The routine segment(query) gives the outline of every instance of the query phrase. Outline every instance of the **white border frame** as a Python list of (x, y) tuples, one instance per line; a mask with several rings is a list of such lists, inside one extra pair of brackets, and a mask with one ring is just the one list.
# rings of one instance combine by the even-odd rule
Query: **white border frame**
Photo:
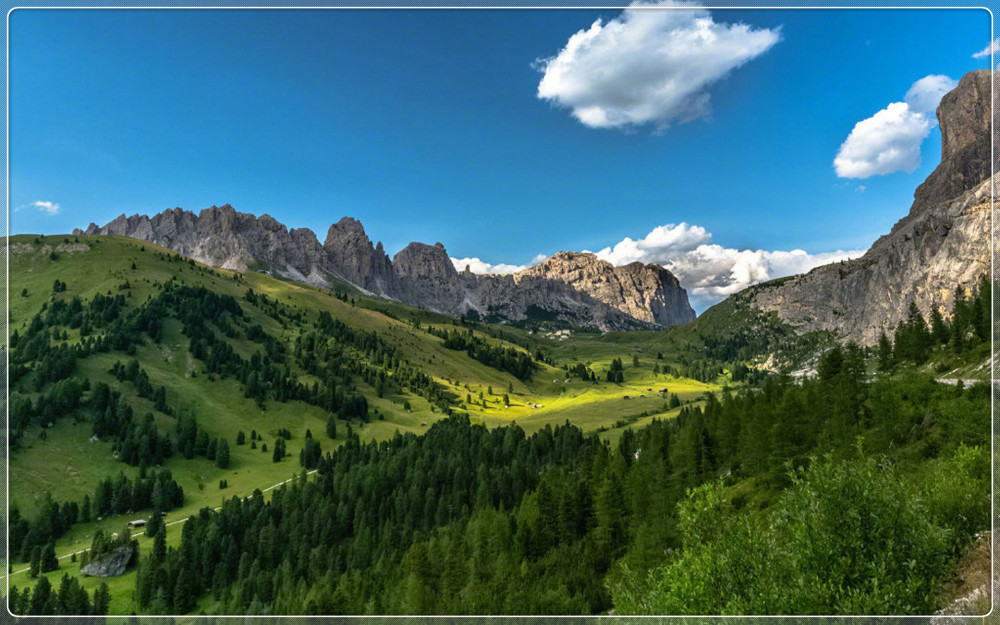
[[(10, 111), (10, 17), (16, 10), (76, 10), (83, 11), (106, 10), (210, 10), (214, 11), (279, 10), (304, 10), (435, 11), (440, 10), (459, 11), (592, 10), (639, 10), (643, 11), (680, 10), (856, 10), (866, 11), (885, 10), (985, 10), (990, 16), (990, 43), (995, 41), (994, 18), (992, 10), (985, 6), (779, 6), (619, 6), (615, 5), (597, 6), (578, 5), (570, 6), (372, 6), (357, 5), (351, 6), (102, 6), (19, 6), (9, 9), (6, 19), (6, 179), (5, 302), (4, 331), (6, 335), (4, 371), (5, 393), (4, 399), (6, 438), (9, 442), (9, 389), (10, 333), (9, 305), (10, 297)], [(990, 611), (982, 615), (669, 615), (322, 615), (119, 615), (14, 615), (9, 608), (10, 573), (4, 573), (6, 592), (4, 611), (15, 619), (113, 619), (117, 618), (162, 619), (188, 618), (193, 619), (432, 619), (593, 619), (742, 619), (831, 619), (836, 618), (859, 619), (946, 619), (956, 622), (980, 618), (984, 621), (993, 615), (996, 605), (995, 512), (995, 403), (1000, 384), (996, 377), (996, 327), (995, 304), (998, 294), (994, 292), (991, 298), (991, 350), (990, 367), (991, 389), (990, 409), (991, 451), (991, 545)], [(997, 53), (990, 51), (991, 89), (991, 155), (990, 224), (990, 267), (991, 285), (995, 280), (996, 247), (994, 215), (995, 211), (995, 140), (997, 130), (994, 126), (995, 109), (996, 75), (999, 70), (995, 62)], [(10, 442), (5, 447), (5, 519), (10, 520)], [(5, 556), (10, 569), (9, 523), (5, 523)], [(172, 524), (184, 523), (187, 519), (179, 519)]]

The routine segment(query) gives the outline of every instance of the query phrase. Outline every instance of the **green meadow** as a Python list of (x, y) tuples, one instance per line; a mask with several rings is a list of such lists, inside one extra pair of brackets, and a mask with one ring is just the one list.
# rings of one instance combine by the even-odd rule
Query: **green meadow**
[[(711, 383), (676, 377), (662, 371), (671, 360), (671, 340), (660, 333), (601, 334), (577, 329), (567, 341), (549, 337), (551, 332), (511, 326), (475, 326), (472, 331), (489, 343), (530, 353), (541, 350), (551, 364), (539, 363), (531, 379), (522, 380), (446, 347), (427, 328), (469, 330), (456, 319), (365, 295), (345, 284), (333, 290), (316, 288), (259, 273), (240, 274), (187, 261), (156, 245), (120, 237), (15, 236), (11, 240), (11, 332), (25, 333), (34, 316), (57, 300), (87, 302), (95, 296), (125, 293), (130, 308), (156, 296), (168, 280), (240, 299), (248, 289), (267, 296), (291, 314), (302, 313), (303, 324), (289, 323), (242, 303), (248, 319), (289, 347), (320, 310), (356, 329), (375, 332), (455, 398), (454, 409), (468, 414), (471, 421), (493, 427), (515, 423), (528, 433), (569, 422), (614, 443), (623, 430), (674, 417), (680, 409), (668, 407), (669, 394), (676, 394), (682, 405), (698, 403), (730, 381), (725, 374)], [(163, 463), (185, 494), (183, 507), (166, 512), (169, 545), (178, 542), (182, 521), (204, 507), (217, 508), (224, 499), (267, 489), (302, 472), (297, 458), (309, 431), (326, 453), (345, 442), (349, 428), (363, 441), (388, 439), (399, 433), (422, 433), (445, 415), (421, 395), (398, 389), (381, 395), (359, 378), (351, 385), (369, 401), (370, 420), (339, 421), (336, 440), (326, 436), (327, 412), (303, 401), (257, 401), (248, 397), (238, 380), (207, 375), (203, 364), (193, 357), (179, 321), (166, 318), (160, 342), (144, 341), (131, 355), (115, 351), (92, 354), (77, 361), (74, 375), (92, 383), (103, 382), (124, 395), (137, 416), (152, 412), (159, 431), (173, 432), (177, 418), (157, 411), (151, 399), (139, 397), (131, 383), (119, 381), (110, 371), (114, 363), (137, 359), (153, 387), (164, 387), (171, 406), (191, 412), (210, 436), (228, 440), (232, 466), (222, 469), (204, 457), (186, 459), (176, 453)], [(99, 480), (123, 474), (134, 479), (140, 470), (115, 459), (112, 442), (92, 437), (90, 422), (59, 418), (48, 427), (30, 427), (11, 456), (9, 502), (29, 518), (49, 498), (59, 502), (78, 501), (93, 494)], [(64, 573), (80, 577), (79, 566), (67, 556), (87, 549), (96, 528), (118, 533), (130, 519), (147, 517), (151, 510), (135, 510), (129, 514), (76, 524), (54, 543), (61, 567), (47, 574), (55, 586)], [(130, 613), (134, 573), (107, 580), (112, 591), (114, 613)], [(285, 459), (274, 463), (270, 449), (282, 429), (290, 432)], [(12, 562), (11, 585), (24, 586), (30, 584), (26, 562)], [(568, 375), (564, 367), (583, 363), (596, 374), (597, 384)], [(624, 361), (624, 380), (617, 384), (603, 379), (614, 358)], [(248, 359), (259, 346), (239, 337), (229, 341), (237, 354)], [(256, 449), (235, 443), (238, 431), (262, 435)], [(52, 343), (75, 345), (82, 339), (78, 329), (69, 328)], [(289, 366), (304, 385), (318, 380), (294, 364)], [(81, 577), (84, 587), (92, 591), (101, 580)], [(55, 281), (65, 282), (65, 290), (54, 292)], [(37, 388), (24, 393), (37, 398)]]

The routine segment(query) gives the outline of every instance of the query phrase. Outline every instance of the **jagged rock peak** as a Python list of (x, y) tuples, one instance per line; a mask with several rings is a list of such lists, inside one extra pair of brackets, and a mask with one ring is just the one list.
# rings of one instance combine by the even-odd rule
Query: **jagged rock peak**
[(411, 278), (440, 278), (449, 279), (458, 275), (443, 245), (439, 242), (432, 245), (416, 242), (412, 242), (393, 257), (392, 266), (400, 277)]
[(357, 240), (363, 240), (370, 244), (370, 241), (361, 222), (349, 216), (344, 216), (337, 222), (330, 226), (324, 246), (335, 244), (347, 237), (351, 237)]
[(519, 272), (518, 278), (533, 276), (561, 281), (605, 304), (643, 322), (665, 326), (683, 324), (694, 320), (695, 314), (689, 303), (686, 293), (672, 273), (658, 265), (635, 262), (618, 268), (592, 253), (562, 251), (534, 266)]
[(470, 271), (457, 272), (443, 244), (410, 243), (390, 260), (381, 241), (373, 246), (360, 221), (347, 216), (330, 226), (322, 246), (309, 228), (287, 228), (271, 216), (240, 213), (227, 203), (194, 213), (176, 207), (154, 216), (120, 216), (102, 228), (92, 223), (85, 234), (117, 234), (154, 242), (210, 265), (239, 270), (264, 270), (307, 283), (329, 286), (334, 276), (372, 293), (456, 316), (473, 309), (498, 319), (524, 320), (532, 310), (544, 310), (566, 324), (612, 330), (627, 330), (685, 323), (695, 318), (683, 290), (671, 273), (660, 267), (637, 264), (619, 269), (589, 253), (563, 252), (514, 276), (475, 275)]
[(991, 98), (992, 72), (988, 70), (976, 70), (963, 76), (954, 90), (944, 95), (936, 111), (941, 134), (941, 163), (915, 191), (910, 216), (943, 201), (953, 198), (979, 184), (990, 176), (992, 169), (990, 165), (991, 130)]
[(798, 331), (826, 330), (835, 332), (842, 340), (852, 340), (866, 346), (876, 343), (882, 331), (890, 336), (913, 302), (927, 319), (934, 308), (947, 317), (953, 307), (956, 288), (968, 295), (990, 266), (990, 220), (991, 198), (990, 159), (991, 97), (992, 71), (982, 70), (967, 73), (953, 90), (943, 97), (937, 111), (942, 137), (942, 162), (916, 190), (910, 212), (860, 258), (850, 261), (826, 265), (779, 283), (761, 285), (736, 296), (748, 298), (757, 309), (774, 312)]

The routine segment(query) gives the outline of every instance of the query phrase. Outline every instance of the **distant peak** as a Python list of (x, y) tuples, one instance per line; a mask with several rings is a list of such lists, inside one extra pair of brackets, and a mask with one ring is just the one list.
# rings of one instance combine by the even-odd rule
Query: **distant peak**
[(330, 226), (324, 245), (326, 247), (333, 245), (344, 245), (350, 242), (359, 241), (363, 242), (366, 247), (371, 247), (371, 243), (361, 222), (349, 216), (344, 216), (338, 221)]

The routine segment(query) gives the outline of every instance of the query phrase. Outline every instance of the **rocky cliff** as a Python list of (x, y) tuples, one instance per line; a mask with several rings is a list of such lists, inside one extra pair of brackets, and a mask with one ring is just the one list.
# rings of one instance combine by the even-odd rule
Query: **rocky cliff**
[(320, 286), (330, 285), (332, 277), (344, 280), (367, 292), (455, 316), (473, 311), (490, 320), (546, 319), (609, 331), (657, 328), (691, 322), (695, 317), (683, 288), (669, 271), (657, 265), (633, 264), (618, 268), (589, 254), (562, 252), (536, 266), (513, 275), (481, 275), (456, 271), (442, 244), (411, 243), (390, 260), (380, 241), (373, 245), (360, 222), (347, 216), (331, 226), (322, 246), (310, 229), (289, 229), (266, 214), (259, 217), (235, 211), (230, 205), (205, 209), (198, 214), (180, 209), (168, 210), (152, 217), (123, 215), (102, 227), (92, 224), (84, 231), (74, 231), (78, 235), (122, 235), (153, 242), (209, 265), (242, 271), (267, 270), (282, 276)]
[(325, 265), (325, 251), (319, 244), (314, 233), (307, 229), (289, 229), (268, 215), (256, 216), (235, 211), (229, 204), (219, 207), (213, 206), (197, 214), (178, 208), (167, 210), (150, 218), (144, 215), (120, 216), (102, 228), (93, 223), (83, 232), (76, 230), (73, 234), (96, 235), (121, 235), (156, 243), (208, 265), (241, 271), (271, 267), (284, 276), (316, 284), (324, 284), (326, 280), (320, 269)]
[(853, 340), (864, 345), (873, 345), (884, 330), (888, 335), (905, 316), (912, 300), (926, 317), (936, 307), (947, 317), (952, 307), (956, 286), (969, 292), (990, 266), (990, 211), (992, 181), (990, 163), (991, 71), (982, 69), (965, 75), (953, 91), (945, 95), (936, 111), (942, 134), (942, 158), (940, 164), (916, 190), (910, 213), (894, 226), (890, 233), (878, 239), (864, 256), (850, 261), (823, 266), (803, 275), (758, 286), (741, 295), (762, 311), (772, 311), (798, 331), (831, 330), (844, 340)]
[(664, 326), (693, 322), (695, 315), (689, 304), (686, 293), (674, 275), (659, 265), (635, 262), (618, 268), (590, 253), (561, 252), (537, 265), (529, 268), (517, 275), (523, 279), (530, 276), (563, 282), (601, 302), (644, 322)]

